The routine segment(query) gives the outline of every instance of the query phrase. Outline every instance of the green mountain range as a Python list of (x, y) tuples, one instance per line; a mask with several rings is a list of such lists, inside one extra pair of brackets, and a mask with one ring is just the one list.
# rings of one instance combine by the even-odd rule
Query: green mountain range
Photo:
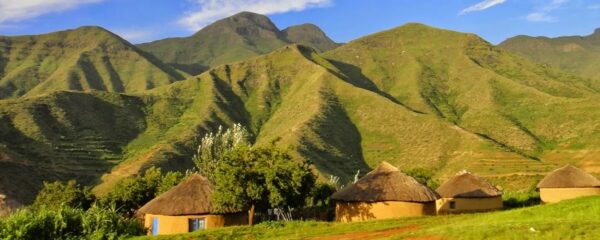
[(243, 60), (270, 52), (291, 43), (297, 43), (312, 47), (318, 51), (326, 51), (335, 48), (339, 45), (326, 36), (317, 26), (310, 24), (289, 27), (282, 31), (277, 28), (268, 17), (250, 12), (242, 12), (209, 25), (190, 37), (165, 39), (139, 45), (140, 48), (154, 55), (163, 61), (191, 74), (197, 74), (217, 65)]
[(0, 37), (0, 99), (24, 96), (33, 96), (59, 90), (76, 90), (80, 91), (95, 90), (115, 92), (139, 92), (159, 86), (165, 85), (186, 78), (188, 74), (178, 71), (149, 54), (144, 52), (116, 35), (98, 27), (81, 27), (81, 28), (36, 36)]
[[(278, 139), (278, 146), (291, 148), (295, 157), (311, 160), (323, 178), (333, 175), (349, 181), (359, 170), (361, 175), (384, 160), (407, 170), (421, 168), (434, 171), (438, 179), (444, 179), (463, 169), (482, 175), (508, 190), (527, 190), (533, 187), (543, 174), (566, 163), (574, 163), (591, 172), (599, 172), (600, 140), (600, 95), (593, 81), (536, 63), (497, 47), (474, 35), (439, 29), (419, 24), (408, 24), (355, 40), (329, 51), (319, 52), (312, 47), (296, 44), (286, 45), (270, 53), (213, 67), (196, 76), (144, 91), (123, 93), (116, 91), (53, 91), (0, 101), (0, 192), (22, 203), (29, 203), (43, 180), (75, 178), (86, 184), (95, 185), (95, 192), (102, 194), (118, 180), (155, 165), (168, 170), (184, 170), (193, 166), (191, 161), (199, 136), (218, 127), (241, 123), (249, 128), (259, 146)], [(299, 40), (307, 30), (300, 28), (283, 31)]]
[(588, 36), (569, 36), (553, 38), (543, 37), (518, 36), (508, 39), (500, 44), (499, 46), (503, 48), (517, 53), (539, 63), (548, 64), (566, 71), (599, 81), (600, 81), (600, 29), (597, 29), (594, 33)]

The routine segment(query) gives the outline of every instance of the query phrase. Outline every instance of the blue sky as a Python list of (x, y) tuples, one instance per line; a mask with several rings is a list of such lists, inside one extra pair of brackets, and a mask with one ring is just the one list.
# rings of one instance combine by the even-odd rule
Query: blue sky
[(600, 0), (0, 0), (0, 35), (12, 35), (37, 34), (78, 27), (84, 25), (95, 25), (104, 27), (135, 43), (144, 42), (169, 37), (188, 36), (213, 21), (240, 11), (252, 11), (268, 15), (280, 28), (308, 22), (317, 24), (335, 41), (346, 42), (358, 37), (398, 26), (408, 22), (419, 22), (437, 27), (478, 34), (490, 42), (497, 43), (509, 37), (521, 34), (538, 36), (589, 35), (600, 26)]

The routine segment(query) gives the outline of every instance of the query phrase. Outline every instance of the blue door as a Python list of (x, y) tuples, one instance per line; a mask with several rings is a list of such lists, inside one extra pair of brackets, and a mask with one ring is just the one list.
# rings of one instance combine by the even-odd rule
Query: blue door
[(159, 219), (156, 217), (153, 218), (152, 231), (152, 235), (154, 236), (158, 235)]

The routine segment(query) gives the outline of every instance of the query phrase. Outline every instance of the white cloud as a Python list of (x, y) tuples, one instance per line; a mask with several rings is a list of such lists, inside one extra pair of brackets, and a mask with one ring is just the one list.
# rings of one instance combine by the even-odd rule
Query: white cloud
[(191, 31), (196, 31), (216, 20), (233, 15), (234, 14), (243, 11), (247, 11), (262, 14), (271, 14), (288, 12), (293, 11), (301, 11), (308, 8), (329, 6), (332, 0), (189, 0), (193, 2), (195, 10), (188, 12), (179, 22)]
[(562, 7), (562, 5), (563, 5), (569, 1), (570, 0), (550, 0), (548, 3), (539, 8), (535, 11), (529, 14), (525, 17), (525, 19), (531, 22), (554, 22), (559, 21), (554, 17), (550, 16), (549, 13)]
[(506, 2), (508, 0), (485, 0), (483, 1), (478, 3), (462, 10), (459, 14), (459, 15), (463, 15), (472, 12), (485, 10), (487, 9)]
[(79, 5), (98, 2), (103, 0), (0, 0), (0, 23), (11, 22), (15, 22), (36, 17), (47, 13), (58, 12), (74, 8)]
[(526, 16), (526, 20), (530, 21), (531, 22), (554, 22), (557, 20), (553, 17), (549, 16), (544, 12), (533, 12)]

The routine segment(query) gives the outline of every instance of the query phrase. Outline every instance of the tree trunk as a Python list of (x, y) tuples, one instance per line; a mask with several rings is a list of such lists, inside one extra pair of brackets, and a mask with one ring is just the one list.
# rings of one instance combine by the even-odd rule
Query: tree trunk
[(255, 209), (255, 205), (253, 204), (248, 212), (249, 216), (248, 217), (249, 225), (253, 225), (254, 219)]

